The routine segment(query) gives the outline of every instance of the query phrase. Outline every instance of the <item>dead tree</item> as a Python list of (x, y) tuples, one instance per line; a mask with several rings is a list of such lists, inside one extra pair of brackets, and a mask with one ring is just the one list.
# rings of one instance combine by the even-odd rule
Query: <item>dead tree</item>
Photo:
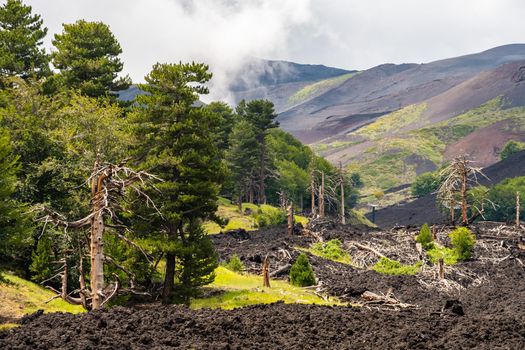
[(264, 260), (262, 269), (263, 281), (263, 287), (267, 287), (270, 288), (269, 266), (269, 264), (268, 255), (266, 255)]
[(319, 190), (319, 205), (318, 203), (319, 211), (319, 216), (322, 218), (326, 217), (325, 216), (325, 202), (324, 198), (325, 192), (325, 176), (324, 172), (321, 172), (321, 184)]
[(467, 225), (469, 221), (467, 212), (468, 208), (468, 202), (467, 197), (468, 191), (472, 186), (472, 184), (478, 184), (477, 174), (480, 174), (485, 177), (480, 168), (473, 167), (468, 159), (464, 156), (459, 156), (454, 159), (451, 164), (442, 170), (440, 174), (444, 179), (438, 190), (438, 197), (449, 206), (452, 224), (454, 221), (454, 214), (456, 199), (456, 195), (459, 195), (461, 203), (461, 220), (463, 225)]
[(520, 197), (519, 192), (516, 192), (516, 227), (520, 228)]
[[(91, 175), (88, 180), (91, 185), (91, 210), (89, 215), (77, 221), (68, 221), (62, 216), (45, 208), (41, 208), (47, 215), (40, 219), (52, 222), (63, 227), (75, 229), (89, 226), (90, 256), (91, 265), (90, 274), (90, 289), (89, 294), (91, 301), (90, 309), (99, 309), (113, 296), (115, 295), (120, 284), (118, 280), (114, 282), (114, 290), (108, 294), (105, 289), (104, 268), (105, 259), (103, 242), (106, 229), (104, 218), (109, 217), (118, 223), (118, 219), (115, 213), (120, 197), (129, 189), (136, 191), (149, 205), (156, 207), (150, 199), (136, 184), (152, 180), (161, 180), (155, 176), (143, 171), (135, 171), (121, 164), (117, 165), (109, 164), (100, 164), (96, 161)], [(82, 269), (82, 255), (80, 255), (79, 265), (81, 293), (86, 287)], [(139, 249), (147, 257), (143, 250), (136, 244), (117, 232), (113, 232), (121, 239)], [(67, 280), (67, 259), (64, 272)], [(71, 297), (64, 300), (71, 302)], [(67, 294), (63, 289), (62, 295)], [(65, 289), (67, 290), (67, 283)]]
[(287, 212), (288, 220), (287, 219), (288, 226), (287, 224), (288, 234), (291, 235), (292, 235), (294, 230), (294, 219), (293, 204), (290, 200), (288, 207), (287, 208)]
[(311, 192), (311, 213), (312, 217), (315, 217), (316, 213), (315, 196), (316, 189), (314, 175), (314, 170), (312, 170), (310, 174), (311, 180), (310, 186)]
[(343, 225), (346, 224), (345, 211), (345, 205), (344, 184), (344, 177), (342, 165), (342, 163), (340, 160), (339, 167), (339, 175), (340, 195), (340, 203), (341, 213), (340, 211), (341, 218), (341, 222)]

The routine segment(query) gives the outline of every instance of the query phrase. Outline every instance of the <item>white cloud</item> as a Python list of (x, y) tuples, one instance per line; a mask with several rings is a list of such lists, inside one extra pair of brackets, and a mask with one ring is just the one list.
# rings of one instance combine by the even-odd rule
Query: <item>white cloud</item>
[[(318, 63), (352, 69), (363, 69), (383, 63), (424, 62), (480, 51), (499, 45), (525, 41), (525, 2), (516, 0), (273, 0), (26, 0), (44, 19), (52, 34), (61, 31), (61, 24), (73, 22), (78, 19), (99, 20), (109, 24), (122, 46), (126, 72), (136, 81), (141, 81), (155, 62), (201, 61), (209, 63), (214, 73), (214, 97), (224, 97), (226, 84), (247, 57), (282, 59), (306, 63)], [(51, 34), (46, 45), (50, 46)]]

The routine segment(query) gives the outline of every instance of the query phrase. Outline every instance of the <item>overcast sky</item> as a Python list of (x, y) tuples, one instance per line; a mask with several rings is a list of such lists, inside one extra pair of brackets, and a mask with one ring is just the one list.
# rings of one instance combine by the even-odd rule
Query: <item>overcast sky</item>
[(123, 48), (124, 70), (138, 83), (155, 62), (171, 62), (199, 60), (211, 65), (217, 81), (224, 82), (246, 57), (257, 57), (327, 65), (350, 69), (366, 69), (382, 63), (424, 62), (481, 51), (504, 44), (525, 42), (525, 1), (521, 0), (25, 0), (35, 12), (41, 14), (49, 31), (47, 46), (51, 47), (50, 42), (53, 34), (62, 30), (62, 23), (70, 23), (80, 19), (103, 21), (109, 25)]

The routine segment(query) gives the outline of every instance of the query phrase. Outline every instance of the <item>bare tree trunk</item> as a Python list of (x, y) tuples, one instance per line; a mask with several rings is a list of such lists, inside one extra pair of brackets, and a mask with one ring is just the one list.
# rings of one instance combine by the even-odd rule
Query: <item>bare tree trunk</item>
[(80, 243), (79, 246), (79, 258), (78, 269), (79, 275), (80, 295), (80, 299), (83, 306), (83, 307), (87, 309), (88, 307), (85, 293), (87, 289), (85, 279), (83, 267), (83, 258), (80, 246)]
[(443, 259), (439, 259), (438, 263), (439, 271), (439, 279), (441, 279), (441, 280), (445, 278), (444, 267), (444, 261)]
[(340, 182), (341, 202), (341, 222), (342, 224), (346, 224), (345, 211), (345, 203), (344, 184), (344, 180), (342, 166), (342, 162), (340, 162)]
[(64, 263), (63, 272), (61, 278), (61, 297), (63, 300), (67, 300), (68, 292), (67, 294), (68, 286), (68, 268), (67, 257), (65, 253), (64, 256)]
[(519, 192), (516, 192), (516, 225), (519, 229), (520, 225), (520, 197)]
[(288, 234), (291, 235), (293, 234), (294, 228), (294, 219), (293, 208), (293, 204), (291, 201), (287, 209), (288, 221)]
[(321, 184), (319, 192), (319, 214), (321, 218), (324, 218), (325, 216), (324, 194), (324, 184), (325, 186), (324, 172), (321, 172)]
[[(454, 225), (455, 221), (455, 199), (452, 197), (449, 204), (450, 206), (450, 215), (451, 225)], [(453, 193), (452, 196), (454, 195)]]
[(467, 209), (467, 169), (463, 167), (461, 174), (461, 204), (462, 222), (463, 226), (468, 224)]
[(269, 263), (268, 256), (266, 256), (263, 263), (263, 267), (262, 271), (263, 277), (263, 287), (267, 287), (270, 288), (269, 268)]
[(311, 213), (312, 217), (314, 217), (316, 213), (315, 198), (315, 183), (313, 173), (313, 171), (312, 170), (311, 177)]
[[(103, 200), (102, 186), (106, 176), (102, 174), (97, 176), (93, 179), (92, 190), (92, 194), (94, 191), (93, 202), (93, 211), (94, 215), (92, 221), (90, 238), (91, 238), (90, 246), (91, 250), (90, 254), (91, 260), (90, 280), (92, 301), (92, 309), (95, 310), (101, 308), (104, 298), (103, 294), (104, 286), (104, 271), (103, 267), (104, 261), (103, 238), (104, 229), (103, 212), (102, 210), (104, 205)], [(97, 168), (99, 164), (95, 163), (95, 168)]]

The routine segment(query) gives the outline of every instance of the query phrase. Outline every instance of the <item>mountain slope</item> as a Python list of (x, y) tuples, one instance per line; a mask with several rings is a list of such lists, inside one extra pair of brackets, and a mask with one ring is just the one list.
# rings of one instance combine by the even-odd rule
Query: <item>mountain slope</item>
[(499, 66), (505, 63), (521, 60), (525, 60), (525, 44), (514, 44), (499, 47), (475, 54), (437, 61), (425, 64), (403, 64), (399, 65), (387, 64), (379, 66), (366, 70), (346, 81), (341, 85), (315, 98), (288, 110), (280, 115), (279, 119), (283, 128), (293, 133), (304, 141), (314, 142), (326, 137), (325, 129), (338, 130), (338, 134), (352, 130), (374, 120), (379, 116), (398, 110), (411, 104), (419, 103), (441, 94), (462, 83), (482, 72)]
[[(447, 219), (446, 216), (440, 213), (436, 205), (436, 196), (432, 194), (426, 196), (405, 204), (398, 204), (381, 209), (376, 212), (376, 224), (381, 227), (392, 227), (398, 225), (421, 225), (425, 223), (434, 224), (444, 223)], [(485, 185), (493, 185), (498, 183), (505, 179), (520, 176), (525, 176), (525, 152), (519, 152), (502, 161), (496, 163), (482, 170), (489, 179), (479, 178), (480, 184)], [(367, 214), (367, 218), (371, 219), (371, 214)]]

